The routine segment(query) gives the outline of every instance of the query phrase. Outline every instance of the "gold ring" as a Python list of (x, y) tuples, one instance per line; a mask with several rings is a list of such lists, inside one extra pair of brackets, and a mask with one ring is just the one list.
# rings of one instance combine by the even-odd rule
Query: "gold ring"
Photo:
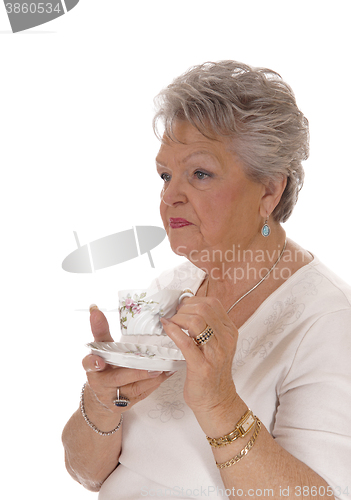
[(200, 333), (197, 337), (193, 338), (193, 342), (194, 341), (196, 345), (203, 345), (207, 343), (211, 338), (214, 334), (214, 332), (213, 330), (208, 324), (204, 331)]

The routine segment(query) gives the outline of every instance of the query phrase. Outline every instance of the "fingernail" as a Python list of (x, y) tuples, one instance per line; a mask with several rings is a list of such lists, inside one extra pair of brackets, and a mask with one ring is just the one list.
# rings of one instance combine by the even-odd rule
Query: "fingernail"
[(171, 322), (165, 318), (160, 318), (161, 323), (165, 325), (169, 324)]
[(156, 377), (160, 375), (161, 373), (162, 375), (162, 371), (154, 371), (148, 370), (148, 373), (150, 377)]
[(169, 377), (176, 373), (176, 371), (172, 371), (168, 372), (165, 372), (166, 377)]
[(98, 371), (100, 368), (99, 362), (97, 359), (95, 362), (95, 367)]
[(90, 314), (93, 310), (97, 309), (95, 310), (99, 310), (97, 305), (95, 304), (91, 304), (89, 308)]

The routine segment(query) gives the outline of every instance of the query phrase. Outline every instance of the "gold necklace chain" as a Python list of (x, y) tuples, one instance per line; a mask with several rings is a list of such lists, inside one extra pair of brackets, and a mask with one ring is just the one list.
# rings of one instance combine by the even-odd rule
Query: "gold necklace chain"
[[(249, 294), (253, 291), (268, 277), (278, 264), (280, 261), (286, 248), (287, 243), (286, 239), (282, 250), (278, 258), (274, 264), (269, 270), (267, 273), (258, 283), (242, 296), (228, 309), (227, 314), (242, 300)], [(205, 297), (207, 297), (209, 282), (209, 277), (207, 274), (207, 284), (205, 293)]]

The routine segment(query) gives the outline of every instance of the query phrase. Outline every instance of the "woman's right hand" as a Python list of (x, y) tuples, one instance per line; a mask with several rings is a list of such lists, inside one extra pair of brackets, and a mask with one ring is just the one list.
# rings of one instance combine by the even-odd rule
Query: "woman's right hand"
[[(118, 414), (128, 410), (135, 404), (145, 398), (158, 388), (163, 381), (167, 379), (167, 374), (163, 372), (147, 371), (113, 366), (108, 364), (100, 357), (96, 355), (89, 355), (84, 358), (82, 363), (87, 375), (88, 385), (92, 398), (88, 398), (94, 402), (94, 406), (100, 414), (106, 412), (106, 414), (111, 416), (111, 412)], [(91, 328), (95, 342), (113, 342), (106, 316), (95, 306), (90, 306), (90, 318)], [(117, 396), (117, 388), (120, 388), (120, 396), (126, 397), (130, 400), (130, 404), (126, 407), (122, 409), (114, 405), (113, 401)]]

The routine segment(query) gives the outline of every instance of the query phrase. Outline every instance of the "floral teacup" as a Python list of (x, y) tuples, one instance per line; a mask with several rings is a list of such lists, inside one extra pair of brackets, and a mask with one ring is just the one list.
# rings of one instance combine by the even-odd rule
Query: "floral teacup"
[(165, 335), (160, 319), (162, 317), (170, 318), (176, 313), (179, 298), (182, 292), (178, 290), (164, 289), (160, 291), (140, 289), (133, 289), (131, 290), (123, 290), (118, 292), (119, 298), (119, 310), (122, 335)]

